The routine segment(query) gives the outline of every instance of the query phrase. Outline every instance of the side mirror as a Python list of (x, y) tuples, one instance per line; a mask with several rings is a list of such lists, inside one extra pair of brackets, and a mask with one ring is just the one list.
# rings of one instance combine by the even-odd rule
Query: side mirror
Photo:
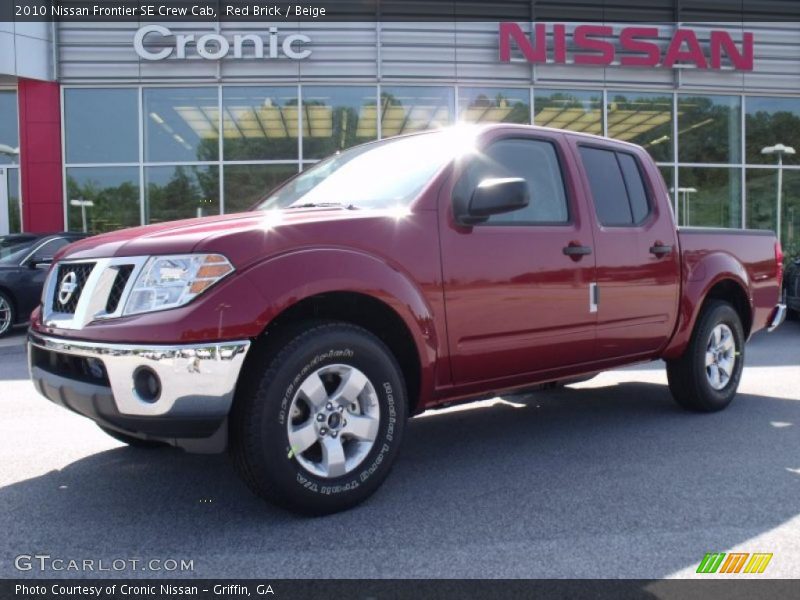
[(33, 257), (28, 260), (27, 264), (29, 268), (34, 269), (47, 269), (51, 266), (53, 261), (53, 257)]
[(472, 225), (484, 222), (491, 216), (515, 211), (528, 206), (530, 201), (530, 196), (526, 180), (522, 178), (490, 178), (482, 180), (473, 192), (465, 211), (456, 215), (458, 221), (465, 225)]

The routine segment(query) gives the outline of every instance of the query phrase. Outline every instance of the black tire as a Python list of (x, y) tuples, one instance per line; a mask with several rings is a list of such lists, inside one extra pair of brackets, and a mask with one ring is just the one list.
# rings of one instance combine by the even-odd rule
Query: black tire
[(12, 331), (14, 326), (16, 323), (16, 313), (14, 304), (11, 298), (3, 292), (0, 292), (0, 337), (3, 337)]
[[(723, 301), (713, 300), (707, 302), (698, 318), (691, 340), (682, 357), (676, 360), (667, 361), (667, 373), (670, 391), (675, 401), (685, 409), (698, 412), (714, 412), (722, 410), (728, 406), (736, 394), (744, 364), (745, 352), (745, 336), (739, 315), (731, 305)], [(720, 389), (715, 389), (710, 382), (706, 366), (706, 352), (713, 330), (719, 325), (726, 325), (732, 333), (735, 346), (734, 364), (727, 384)]]
[[(274, 504), (294, 512), (310, 515), (324, 515), (348, 509), (357, 505), (374, 493), (389, 473), (401, 444), (407, 413), (407, 394), (401, 370), (391, 352), (381, 340), (363, 328), (342, 322), (317, 321), (277, 336), (267, 347), (257, 348), (248, 360), (248, 380), (241, 381), (231, 416), (231, 453), (237, 469), (250, 488), (259, 496)], [(289, 442), (290, 410), (296, 394), (309, 375), (333, 364), (359, 370), (367, 378), (374, 391), (370, 406), (378, 405), (377, 428), (373, 445), (360, 463), (344, 475), (327, 477), (313, 473), (303, 465)], [(307, 460), (307, 453), (322, 449), (319, 441), (302, 453), (302, 460)], [(341, 445), (352, 444), (342, 430)], [(312, 413), (303, 418), (310, 422)]]
[(105, 433), (116, 440), (135, 448), (150, 449), (166, 448), (170, 445), (163, 442), (142, 439), (99, 425), (97, 426)]

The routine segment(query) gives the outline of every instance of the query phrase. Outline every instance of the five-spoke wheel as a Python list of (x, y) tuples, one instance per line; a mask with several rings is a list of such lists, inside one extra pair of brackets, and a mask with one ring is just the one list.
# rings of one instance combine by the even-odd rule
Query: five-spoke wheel
[(706, 372), (710, 385), (716, 390), (722, 390), (729, 382), (734, 369), (736, 358), (736, 346), (733, 333), (728, 325), (722, 323), (713, 328), (707, 344), (705, 359)]
[(290, 446), (299, 463), (311, 474), (326, 478), (343, 476), (359, 466), (373, 448), (380, 424), (380, 407), (374, 386), (361, 370), (344, 364), (334, 364), (316, 370), (303, 381), (292, 401), (287, 428)]

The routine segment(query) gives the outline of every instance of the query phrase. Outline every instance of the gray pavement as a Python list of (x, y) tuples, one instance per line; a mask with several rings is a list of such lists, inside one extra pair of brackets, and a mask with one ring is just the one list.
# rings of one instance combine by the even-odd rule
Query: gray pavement
[[(790, 322), (773, 335), (760, 334), (747, 346), (748, 362), (738, 397), (728, 410), (710, 416), (679, 411), (670, 399), (661, 362), (610, 372), (569, 389), (430, 412), (411, 421), (399, 460), (383, 488), (369, 502), (347, 513), (316, 519), (298, 518), (260, 502), (239, 482), (225, 456), (190, 456), (174, 450), (146, 451), (121, 446), (88, 421), (38, 398), (27, 379), (22, 345), (7, 342), (0, 356), (0, 577), (41, 576), (38, 572), (19, 573), (13, 566), (16, 555), (42, 553), (65, 559), (191, 559), (198, 577), (691, 577), (705, 552), (772, 552), (774, 557), (763, 577), (800, 577), (800, 323)], [(113, 575), (153, 576), (170, 574), (127, 570)], [(82, 574), (62, 571), (44, 575), (76, 577)]]

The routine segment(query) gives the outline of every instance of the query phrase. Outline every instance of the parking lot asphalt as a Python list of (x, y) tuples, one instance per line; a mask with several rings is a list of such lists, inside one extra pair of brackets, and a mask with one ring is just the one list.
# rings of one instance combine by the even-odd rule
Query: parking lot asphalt
[[(773, 334), (759, 333), (747, 346), (747, 364), (738, 396), (728, 410), (707, 416), (680, 411), (669, 396), (662, 362), (604, 373), (567, 389), (478, 403), (424, 414), (410, 421), (400, 458), (386, 483), (367, 503), (346, 513), (315, 519), (297, 517), (262, 503), (237, 479), (226, 456), (188, 455), (173, 449), (146, 451), (121, 446), (87, 420), (55, 406), (37, 395), (27, 377), (22, 333), (0, 346), (0, 577), (82, 576), (309, 577), (315, 578), (610, 577), (642, 578), (691, 577), (706, 552), (766, 552), (775, 555), (764, 574), (755, 577), (800, 577), (800, 322), (788, 322)], [(114, 571), (97, 573), (18, 571), (14, 565), (16, 555), (40, 553), (67, 560), (192, 559), (193, 572)]]

